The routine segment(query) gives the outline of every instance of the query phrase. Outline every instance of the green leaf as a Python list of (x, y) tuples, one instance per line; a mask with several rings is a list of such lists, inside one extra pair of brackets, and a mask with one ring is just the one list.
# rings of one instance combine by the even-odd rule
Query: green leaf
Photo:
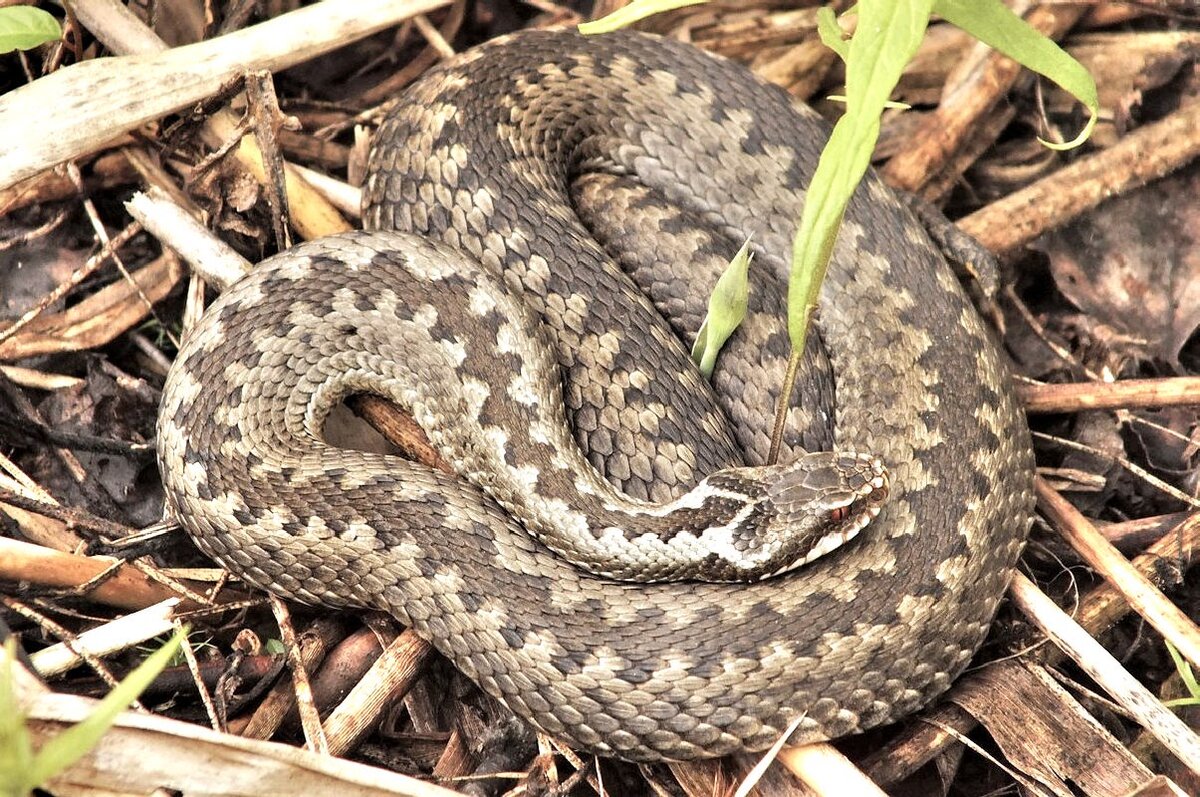
[(57, 20), (50, 14), (44, 10), (27, 6), (11, 6), (0, 9), (0, 55), (17, 50), (27, 50), (61, 38), (61, 29)]
[(15, 637), (9, 636), (5, 643), (3, 660), (0, 667), (0, 795), (18, 797), (23, 797), (29, 793), (35, 784), (30, 782), (28, 775), (33, 757), (32, 744), (25, 722), (25, 716), (17, 699), (13, 669), (17, 650)]
[(1170, 641), (1163, 640), (1185, 687), (1191, 696), (1192, 700), (1200, 701), (1200, 686), (1190, 664), (1178, 651)]
[(803, 352), (809, 324), (846, 206), (867, 169), (880, 130), (880, 116), (903, 70), (923, 38), (933, 0), (863, 0), (858, 5), (859, 22), (847, 49), (846, 86), (847, 108), (823, 150), (806, 196), (798, 232), (794, 240), (788, 299), (788, 326), (793, 352)]
[(748, 293), (748, 269), (753, 257), (748, 239), (730, 262), (716, 284), (710, 297), (707, 314), (697, 335), (692, 351), (692, 358), (698, 365), (705, 378), (711, 378), (720, 349), (744, 319), (747, 307)]
[(579, 32), (586, 35), (591, 35), (610, 32), (625, 27), (646, 17), (666, 11), (706, 2), (709, 0), (634, 0), (627, 5), (598, 20), (580, 24), (578, 28)]
[(998, 0), (935, 0), (933, 10), (941, 17), (1029, 69), (1046, 77), (1074, 96), (1088, 108), (1091, 117), (1084, 128), (1075, 139), (1064, 144), (1058, 144), (1038, 139), (1046, 146), (1060, 151), (1081, 145), (1090, 135), (1098, 118), (1099, 104), (1095, 82), (1086, 69), (1051, 40), (1040, 33)]
[(36, 754), (27, 778), (35, 785), (40, 785), (68, 768), (95, 746), (120, 713), (128, 707), (166, 666), (181, 645), (186, 633), (179, 630), (171, 639), (129, 674), (101, 701), (87, 718), (50, 739)]

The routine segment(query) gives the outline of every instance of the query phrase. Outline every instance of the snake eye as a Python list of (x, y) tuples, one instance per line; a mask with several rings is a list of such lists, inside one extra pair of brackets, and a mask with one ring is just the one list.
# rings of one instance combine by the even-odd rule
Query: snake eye
[(831, 518), (834, 523), (842, 523), (849, 515), (849, 507), (845, 506), (835, 507), (831, 512)]

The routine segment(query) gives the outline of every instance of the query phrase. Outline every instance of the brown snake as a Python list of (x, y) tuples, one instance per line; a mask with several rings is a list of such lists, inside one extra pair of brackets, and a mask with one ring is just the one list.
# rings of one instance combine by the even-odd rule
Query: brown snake
[[(367, 227), (403, 231), (348, 234), (304, 244), (268, 260), (219, 299), (189, 336), (167, 380), (159, 422), (160, 463), (170, 507), (203, 550), (249, 583), (305, 603), (384, 609), (411, 626), (480, 686), (547, 733), (600, 753), (638, 760), (695, 758), (768, 747), (795, 720), (795, 744), (837, 737), (899, 718), (945, 690), (983, 640), (1026, 537), (1033, 508), (1028, 431), (999, 354), (943, 259), (910, 212), (872, 175), (851, 202), (832, 262), (783, 460), (836, 443), (876, 454), (891, 472), (891, 494), (874, 522), (853, 542), (790, 574), (754, 583), (620, 583), (584, 573), (530, 538), (499, 503), (535, 504), (571, 523), (578, 512), (557, 490), (593, 495), (545, 417), (546, 401), (563, 402), (588, 461), (634, 499), (670, 500), (721, 467), (764, 462), (772, 410), (787, 353), (782, 308), (790, 238), (827, 128), (740, 67), (682, 44), (632, 33), (585, 39), (572, 32), (530, 32), (484, 45), (429, 73), (414, 86), (377, 134), (364, 193)], [(411, 412), (435, 446), (472, 484), (398, 458), (333, 448), (319, 439), (327, 409), (354, 391), (383, 394)], [(695, 333), (716, 272), (748, 236), (755, 246), (750, 315), (719, 361), (714, 390), (695, 373), (677, 336)]]

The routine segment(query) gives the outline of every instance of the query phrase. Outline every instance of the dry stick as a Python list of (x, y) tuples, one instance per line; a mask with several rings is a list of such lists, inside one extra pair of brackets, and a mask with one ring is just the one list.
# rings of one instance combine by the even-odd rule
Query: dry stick
[(451, 58), (456, 54), (453, 48), (443, 36), (439, 30), (431, 24), (424, 14), (413, 17), (413, 22), (422, 35), (440, 56), (445, 59)]
[[(4, 216), (16, 210), (39, 204), (60, 202), (76, 198), (78, 193), (74, 183), (64, 174), (53, 171), (47, 171), (0, 191), (0, 216)], [(137, 182), (137, 173), (120, 152), (101, 154), (91, 164), (87, 185), (93, 194), (104, 190)], [(70, 209), (63, 208), (65, 213), (70, 214)]]
[[(668, 762), (664, 765), (668, 768), (686, 797), (706, 797), (731, 795), (737, 784), (736, 780), (731, 782), (730, 775), (722, 765), (720, 760), (703, 760), (685, 763), (677, 762)], [(670, 794), (668, 790), (655, 782), (650, 774), (643, 775), (651, 785), (654, 794)], [(796, 797), (810, 797), (810, 792), (806, 789)]]
[(329, 715), (324, 724), (329, 743), (329, 752), (334, 755), (343, 755), (354, 747), (373, 730), (381, 713), (407, 692), (420, 674), (433, 651), (432, 647), (410, 630), (405, 630), (390, 643), (360, 682), (354, 687), (344, 701)]
[[(36, 624), (46, 635), (56, 637), (70, 644), (77, 638), (75, 634), (32, 606), (8, 596), (0, 595), (0, 606), (18, 614)], [(85, 648), (75, 648), (78, 654), (110, 689), (117, 686), (118, 680), (101, 659)], [(140, 711), (145, 709), (140, 703), (135, 703), (135, 708)]]
[(1116, 382), (1091, 382), (1060, 384), (1024, 383), (1016, 385), (1027, 413), (1057, 413), (1090, 410), (1200, 405), (1200, 377), (1169, 377), (1159, 379), (1123, 380)]
[(752, 57), (768, 47), (791, 44), (802, 41), (817, 41), (817, 7), (782, 10), (744, 17), (733, 16), (696, 33), (692, 43), (730, 58)]
[(1104, 576), (1151, 625), (1176, 647), (1184, 658), (1191, 662), (1194, 667), (1200, 668), (1200, 629), (1174, 604), (1146, 579), (1112, 544), (1108, 542), (1080, 512), (1039, 477), (1035, 484), (1039, 505), (1061, 535), (1081, 557)]
[(181, 637), (180, 651), (183, 655), (187, 664), (188, 671), (192, 676), (195, 688), (209, 718), (210, 725), (214, 731), (221, 732), (223, 723), (223, 717), (219, 713), (211, 692), (202, 675), (199, 661), (196, 656), (194, 648), (187, 634), (187, 628), (180, 619), (176, 618), (173, 623), (177, 632)]
[[(104, 742), (83, 755), (79, 763), (52, 778), (46, 786), (55, 793), (147, 793), (165, 782), (184, 794), (334, 794), (340, 797), (379, 797), (398, 794), (407, 797), (461, 797), (461, 793), (384, 769), (316, 754), (287, 745), (252, 740), (214, 732), (202, 727), (157, 716), (123, 712), (106, 733)], [(35, 747), (88, 717), (99, 701), (63, 694), (43, 692), (19, 663), (13, 662), (21, 692), (17, 698), (26, 706)], [(0, 664), (7, 663), (0, 647)]]
[(63, 522), (71, 529), (84, 529), (96, 535), (105, 535), (112, 539), (118, 539), (136, 532), (130, 527), (92, 514), (81, 508), (65, 506), (31, 498), (0, 487), (0, 503), (21, 509)]
[[(29, 247), (47, 236), (64, 223), (71, 215), (71, 208), (60, 207), (53, 214), (49, 220), (35, 228), (26, 230), (16, 235), (6, 235), (4, 239), (0, 240), (0, 253), (19, 247)], [(74, 182), (69, 180), (70, 196), (76, 196), (80, 191)], [(0, 216), (6, 215), (5, 211), (0, 208)]]
[[(47, 547), (57, 551), (70, 551), (79, 549), (86, 544), (85, 539), (66, 523), (48, 518), (40, 513), (23, 510), (0, 501), (0, 511), (18, 524), (22, 534), (28, 542)], [(54, 503), (54, 498), (0, 451), (0, 490), (9, 490), (16, 494), (47, 503)]]
[(884, 792), (842, 753), (830, 744), (822, 743), (787, 749), (780, 752), (780, 761), (817, 794), (832, 797), (849, 794), (864, 797), (883, 796)]
[[(964, 709), (951, 701), (946, 699), (917, 715), (914, 721), (907, 724), (902, 732), (891, 739), (884, 745), (873, 750), (859, 761), (859, 766), (874, 782), (887, 786), (898, 783), (912, 776), (937, 756), (950, 751), (951, 747), (959, 744), (960, 737), (970, 734), (978, 725), (977, 720)], [(966, 675), (961, 680), (966, 681), (972, 676)]]
[[(64, 311), (44, 316), (24, 331), (0, 343), (0, 360), (19, 359), (36, 355), (94, 348), (112, 340), (144, 317), (145, 312), (140, 302), (134, 302), (135, 293), (125, 281), (108, 285)], [(139, 269), (132, 275), (141, 293), (156, 301), (168, 294), (182, 272), (178, 260), (173, 253), (165, 253)], [(73, 463), (67, 464), (77, 479), (83, 479), (83, 468)]]
[[(449, 0), (361, 0), (352, 4), (326, 0), (232, 34), (178, 48), (135, 56), (95, 59), (68, 66), (0, 97), (0, 140), (7, 142), (0, 155), (0, 189), (53, 166), (94, 151), (122, 133), (192, 105), (214, 93), (250, 68), (280, 70), (300, 63), (413, 16), (445, 6)], [(42, 113), (47, 107), (56, 109), (53, 114)]]
[(978, 160), (995, 145), (996, 141), (1017, 115), (1015, 106), (1007, 105), (995, 109), (983, 119), (972, 134), (960, 143), (959, 147), (950, 156), (939, 173), (929, 177), (919, 196), (940, 208), (949, 196), (963, 182), (963, 174)]
[(361, 190), (345, 182), (297, 164), (294, 168), (308, 183), (345, 216), (355, 219), (360, 218), (361, 208)]
[[(1057, 437), (1040, 432), (1033, 432), (1032, 437), (1035, 443), (1044, 442), (1063, 448), (1108, 461), (1123, 468), (1149, 486), (1157, 490), (1165, 496), (1176, 500), (1193, 509), (1200, 509), (1200, 499), (1178, 488), (1125, 457), (1117, 456), (1099, 448), (1079, 443), (1069, 439)], [(1092, 474), (1085, 474), (1090, 477), (1097, 478), (1098, 483), (1102, 483), (1103, 477), (1096, 477)]]
[[(1200, 554), (1200, 513), (1193, 513), (1185, 520), (1150, 546), (1141, 554), (1133, 559), (1132, 564), (1154, 584), (1170, 580), (1161, 565), (1166, 561), (1177, 562), (1182, 573), (1192, 566), (1195, 557)], [(1086, 629), (1095, 635), (1109, 628), (1128, 612), (1130, 607), (1124, 595), (1111, 582), (1105, 582), (1092, 589), (1081, 603), (1077, 614), (1077, 621)], [(1050, 661), (1044, 655), (1043, 661)]]
[(69, 643), (61, 642), (30, 654), (30, 659), (38, 673), (44, 677), (62, 674), (81, 663), (84, 653), (98, 657), (103, 657), (169, 632), (173, 627), (171, 616), (180, 602), (178, 598), (170, 598), (160, 603), (121, 617), (81, 633)]
[(1149, 516), (1122, 521), (1111, 522), (1101, 521), (1097, 523), (1097, 529), (1114, 545), (1128, 555), (1133, 555), (1142, 551), (1146, 546), (1159, 540), (1165, 536), (1175, 532), (1187, 521), (1198, 516), (1187, 512), (1176, 512), (1163, 515)]
[[(13, 390), (11, 385), (0, 383), (0, 390), (8, 399), (18, 416), (28, 420), (37, 426), (44, 427), (48, 426), (39, 408), (34, 405), (28, 396), (18, 391)], [(59, 460), (72, 480), (76, 483), (82, 485), (87, 477), (87, 471), (71, 449), (61, 446), (55, 446), (52, 451), (53, 455)], [(77, 307), (84, 306), (82, 301)]]
[(1052, 339), (1045, 326), (1034, 314), (1025, 302), (1017, 293), (1014, 285), (1010, 283), (1003, 288), (1002, 292), (1009, 305), (1027, 325), (1041, 344), (1047, 349), (1072, 373), (1079, 373), (1096, 382), (1103, 382), (1103, 376), (1079, 360), (1063, 345)]
[[(947, 160), (980, 125), (979, 119), (1004, 97), (1021, 73), (1020, 64), (994, 51), (990, 51), (971, 78), (961, 82), (951, 94), (942, 98), (938, 108), (927, 116), (911, 137), (916, 145), (892, 158), (881, 172), (890, 185), (912, 192), (919, 191), (930, 178), (941, 173)], [(1027, 23), (1050, 38), (1056, 39), (1065, 34), (1085, 11), (1085, 6), (1041, 5), (1028, 14)]]
[(443, 750), (431, 772), (432, 777), (438, 782), (452, 781), (459, 776), (469, 776), (478, 763), (468, 747), (463, 735), (458, 729), (454, 727)]
[(0, 374), (18, 386), (35, 390), (51, 392), (71, 388), (77, 388), (85, 383), (82, 378), (56, 373), (49, 373), (38, 369), (7, 365), (0, 365)]
[[(76, 163), (68, 161), (64, 169), (77, 190), (80, 202), (92, 226), (96, 239), (101, 246), (110, 246), (110, 239), (104, 223), (100, 218), (92, 199), (86, 192), (82, 176)], [(120, 256), (119, 252), (114, 249), (111, 256), (112, 263), (151, 319), (162, 327), (167, 338), (175, 347), (179, 347), (179, 342), (157, 315), (154, 306), (155, 300), (151, 299), (132, 275)]]
[[(215, 586), (206, 583), (201, 589), (194, 589), (186, 582), (159, 568), (149, 561), (149, 557), (131, 559), (128, 564), (152, 581), (165, 587), (192, 605), (212, 607), (218, 602), (215, 597), (224, 585), (226, 579), (218, 579)], [(246, 600), (246, 596), (227, 594), (224, 601), (231, 603)]]
[(161, 241), (170, 245), (195, 270), (203, 269), (203, 276), (209, 283), (222, 290), (235, 282), (248, 272), (252, 264), (221, 239), (215, 236), (162, 189), (152, 187), (145, 192), (136, 192), (125, 204), (125, 208), (142, 227)]
[[(40, 586), (67, 589), (74, 589), (112, 570), (112, 575), (86, 590), (87, 597), (95, 602), (119, 608), (135, 610), (141, 609), (177, 595), (149, 578), (132, 566), (116, 560), (99, 557), (89, 557), (54, 551), (46, 547), (0, 537), (0, 581), (23, 581)], [(197, 608), (197, 604), (184, 600), (183, 609), (188, 610)], [(221, 602), (229, 602), (234, 596), (224, 595)]]
[(1161, 121), (1139, 128), (1108, 149), (1076, 162), (959, 220), (958, 225), (994, 253), (1010, 252), (1129, 188), (1139, 186), (1165, 175), (1200, 156), (1200, 104), (1192, 104), (1182, 108)]
[(1013, 601), (1029, 619), (1066, 651), (1081, 669), (1097, 682), (1148, 731), (1187, 766), (1200, 772), (1200, 738), (1181, 720), (1164, 707), (1156, 697), (1122, 667), (1112, 655), (1022, 574), (1018, 573), (1012, 583), (1010, 594)]
[[(398, 95), (402, 89), (439, 61), (440, 56), (433, 46), (427, 46), (405, 65), (389, 76), (354, 97), (354, 101), (363, 105), (372, 106), (390, 101)], [(460, 28), (464, 19), (466, 4), (465, 0), (455, 0), (446, 14), (438, 33), (445, 40), (452, 40)], [(378, 109), (372, 108), (366, 113), (371, 114), (377, 113)], [(361, 114), (353, 123), (358, 124), (362, 118)], [(323, 131), (317, 131), (319, 136)]]
[[(294, 165), (284, 162), (283, 167), (292, 224), (302, 238), (309, 239), (349, 229), (334, 208), (320, 198), (297, 173)], [(112, 23), (111, 6), (120, 4), (113, 0), (76, 0), (78, 10), (88, 12), (93, 34), (117, 52), (127, 55), (149, 55), (162, 49), (139, 49), (157, 36), (136, 19)], [(270, 188), (262, 155), (253, 136), (245, 135), (246, 128), (232, 111), (223, 110), (208, 120), (202, 129), (202, 139), (220, 152), (236, 146), (235, 157), (265, 187)], [(278, 30), (274, 27), (282, 17), (237, 33), (250, 38), (244, 51), (232, 54), (240, 68), (230, 70), (228, 80), (222, 81), (221, 89), (251, 69), (271, 68), (271, 64), (259, 57), (262, 47), (254, 47), (258, 37), (269, 36)], [(361, 34), (365, 21), (360, 20), (344, 41), (334, 41), (327, 30), (318, 28), (297, 31), (297, 35), (307, 36), (329, 49), (350, 41)], [(140, 36), (131, 38), (127, 29), (130, 25), (144, 28)], [(211, 41), (237, 45), (237, 41), (230, 35)], [(305, 50), (305, 42), (293, 41), (293, 46)], [(360, 6), (361, 13), (369, 13), (373, 8)], [(180, 55), (187, 47), (166, 53)], [(182, 91), (191, 91), (191, 85), (185, 83)], [(384, 8), (391, 14), (395, 9)]]
[(118, 54), (164, 52), (170, 47), (122, 2), (71, 2), (71, 11), (82, 26), (94, 35), (100, 30), (107, 31), (102, 41), (109, 49)]
[[(289, 682), (282, 681), (275, 684), (267, 696), (252, 713), (248, 721), (236, 732), (247, 738), (268, 739), (273, 736), (297, 701)], [(315, 673), (322, 665), (331, 649), (346, 637), (346, 625), (337, 616), (324, 616), (319, 618), (307, 629), (300, 634), (298, 642), (300, 666), (307, 672)], [(319, 679), (318, 673), (313, 680)]]
[(276, 245), (281, 249), (291, 248), (292, 242), (289, 224), (290, 210), (286, 186), (285, 168), (278, 147), (278, 132), (283, 129), (299, 130), (298, 122), (281, 113), (270, 72), (257, 70), (246, 74), (244, 81), (250, 109), (248, 116), (254, 120), (253, 128), (257, 143), (264, 156), (261, 160), (266, 176), (266, 195), (271, 211), (271, 216)]
[(281, 634), (281, 639), (285, 648), (296, 698), (296, 704), (306, 742), (306, 748), (318, 753), (329, 754), (328, 740), (312, 695), (312, 688), (307, 670), (303, 662), (301, 649), (290, 616), (289, 610), (281, 598), (272, 595), (269, 602)]

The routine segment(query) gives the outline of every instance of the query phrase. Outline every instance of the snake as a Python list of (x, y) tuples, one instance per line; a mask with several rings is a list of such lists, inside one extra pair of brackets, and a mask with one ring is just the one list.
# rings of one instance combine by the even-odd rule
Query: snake
[[(1003, 356), (943, 255), (905, 203), (870, 171), (845, 210), (795, 392), (783, 386), (790, 341), (784, 324), (792, 237), (829, 128), (815, 113), (739, 65), (679, 41), (630, 31), (593, 36), (560, 30), (519, 32), (477, 46), (427, 72), (400, 96), (374, 136), (363, 188), (363, 230), (306, 242), (269, 258), (219, 296), (187, 336), (165, 382), (156, 431), (167, 507), (203, 552), (249, 584), (303, 604), (388, 612), (429, 642), (482, 689), (536, 728), (578, 748), (633, 761), (687, 760), (833, 739), (899, 720), (946, 691), (983, 643), (1033, 522), (1032, 453), (1029, 433)], [(817, 542), (823, 556), (777, 575), (707, 579), (696, 567), (738, 568), (742, 524), (771, 515), (760, 475), (821, 451), (828, 467), (791, 480), (840, 496), (824, 512), (864, 528), (834, 532), (840, 547)], [(413, 417), (453, 475), (398, 455), (349, 449), (325, 441), (324, 424), (332, 407), (358, 392), (385, 396)], [(747, 241), (753, 254), (745, 319), (721, 353), (711, 382), (687, 356), (713, 287), (732, 254)], [(579, 538), (584, 560), (612, 542), (627, 559), (677, 537), (707, 548), (680, 574), (625, 577), (621, 566), (574, 562), (555, 551), (536, 518)], [(789, 401), (779, 466), (770, 464), (771, 418), (784, 390)]]

